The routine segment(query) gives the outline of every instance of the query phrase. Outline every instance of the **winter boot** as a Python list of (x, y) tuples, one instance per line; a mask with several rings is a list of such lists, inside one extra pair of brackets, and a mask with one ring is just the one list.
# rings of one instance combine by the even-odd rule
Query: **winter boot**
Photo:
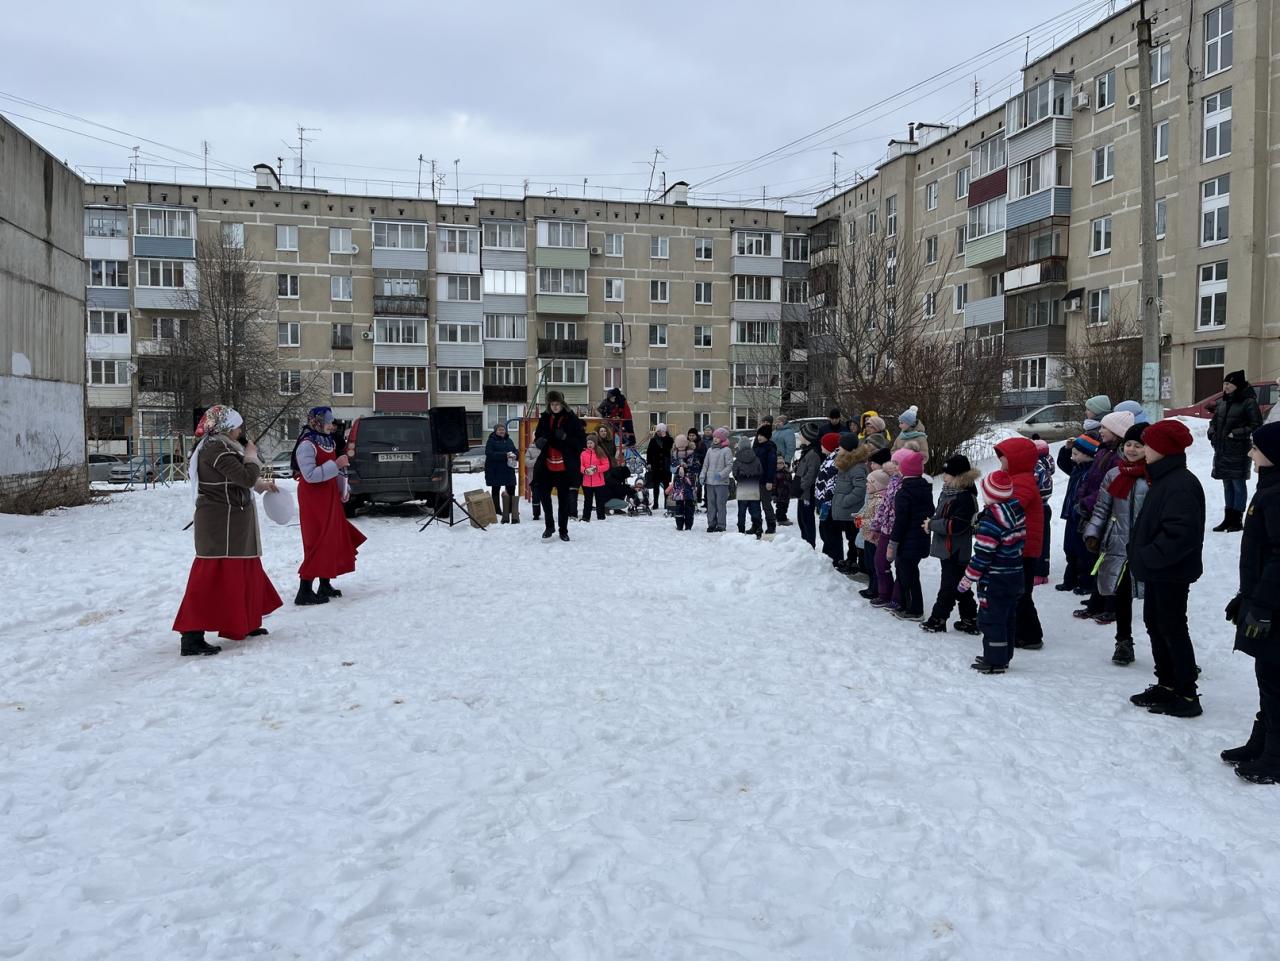
[(570, 538), (567, 530), (561, 530), (559, 533), (559, 539), (565, 542), (569, 542)]
[(1224, 516), (1218, 525), (1212, 528), (1212, 532), (1224, 532), (1228, 530), (1230, 522), (1231, 509), (1224, 509)]
[(873, 600), (879, 596), (879, 588), (870, 586), (869, 587), (858, 592), (858, 595), (868, 600)]
[(211, 645), (206, 642), (202, 631), (181, 633), (181, 656), (216, 655), (221, 651), (221, 646)]
[(333, 588), (328, 578), (321, 578), (319, 584), (318, 590), (316, 591), (317, 595), (326, 598), (339, 598), (343, 595), (340, 589)]
[(269, 635), (269, 631), (265, 627), (260, 627), (249, 632), (247, 636), (252, 637), (265, 636)]
[(683, 531), (685, 528), (684, 521), (683, 517), (677, 517), (675, 522), (677, 531)]
[(922, 631), (929, 633), (946, 633), (947, 629), (945, 620), (941, 620), (931, 616), (925, 622), (921, 624)]
[(1005, 673), (1008, 669), (1008, 665), (998, 665), (990, 663), (983, 656), (978, 656), (970, 666), (971, 668), (983, 674), (992, 675)]
[(300, 586), (294, 601), (295, 605), (312, 605), (328, 603), (329, 598), (316, 593), (313, 589), (311, 579), (300, 579)]
[(1243, 762), (1254, 761), (1262, 756), (1265, 745), (1265, 728), (1259, 714), (1255, 719), (1251, 733), (1246, 743), (1242, 746), (1222, 751), (1220, 756), (1224, 762), (1235, 765)]
[(501, 524), (509, 524), (510, 497), (504, 490), (499, 497), (499, 511)]
[(1170, 701), (1153, 705), (1148, 708), (1150, 713), (1182, 718), (1189, 718), (1198, 717), (1203, 713), (1197, 694), (1190, 696), (1176, 696)]
[(1093, 619), (1098, 625), (1107, 626), (1114, 623), (1117, 615), (1113, 612), (1104, 610), (1095, 614)]
[(1242, 779), (1254, 784), (1271, 785), (1280, 784), (1280, 758), (1273, 759), (1267, 755), (1256, 760), (1243, 762), (1236, 767), (1236, 774)]
[(959, 632), (973, 636), (978, 636), (981, 632), (978, 626), (976, 619), (970, 619), (962, 618), (954, 623), (953, 626)]
[(554, 525), (548, 524), (545, 528), (542, 537), (543, 540), (548, 540), (555, 536), (556, 531)]
[(1130, 702), (1136, 706), (1147, 708), (1157, 704), (1169, 703), (1177, 696), (1171, 688), (1157, 684), (1153, 684), (1143, 691), (1130, 697)]
[(1223, 529), (1224, 532), (1239, 532), (1243, 530), (1243, 513), (1238, 510), (1227, 510), (1226, 526)]
[(1037, 641), (1029, 641), (1027, 642), (1015, 641), (1015, 648), (1021, 650), (1041, 650), (1044, 646), (1043, 640)]
[(510, 524), (516, 524), (520, 523), (520, 496), (513, 496), (508, 494), (507, 497), (509, 506)]
[(1132, 639), (1124, 639), (1116, 641), (1114, 652), (1112, 658), (1113, 663), (1120, 665), (1126, 665), (1131, 664), (1135, 661), (1134, 645)]
[(1070, 592), (1075, 590), (1075, 585), (1064, 582), (1059, 584), (1055, 585), (1054, 590), (1060, 592)]

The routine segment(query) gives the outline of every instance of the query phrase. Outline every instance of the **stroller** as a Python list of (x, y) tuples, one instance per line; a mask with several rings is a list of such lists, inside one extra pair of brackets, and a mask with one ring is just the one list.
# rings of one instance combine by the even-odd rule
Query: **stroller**
[(643, 485), (643, 472), (637, 477), (629, 467), (624, 464), (615, 466), (607, 472), (603, 492), (605, 506), (610, 512), (625, 513), (632, 517), (638, 514), (652, 515), (652, 511), (642, 499)]

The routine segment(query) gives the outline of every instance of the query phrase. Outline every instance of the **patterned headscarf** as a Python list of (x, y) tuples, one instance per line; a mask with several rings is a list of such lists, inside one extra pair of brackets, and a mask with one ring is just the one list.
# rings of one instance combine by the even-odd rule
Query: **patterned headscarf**
[(333, 436), (325, 432), (325, 428), (334, 421), (331, 408), (327, 406), (312, 407), (308, 412), (307, 425), (298, 441), (310, 441), (319, 449), (330, 451), (335, 449), (335, 442)]
[(198, 459), (204, 443), (211, 436), (223, 434), (243, 425), (243, 417), (233, 408), (223, 405), (214, 405), (207, 409), (196, 429), (196, 436), (200, 438), (191, 455), (189, 462), (189, 487), (193, 504), (197, 499), (199, 491)]

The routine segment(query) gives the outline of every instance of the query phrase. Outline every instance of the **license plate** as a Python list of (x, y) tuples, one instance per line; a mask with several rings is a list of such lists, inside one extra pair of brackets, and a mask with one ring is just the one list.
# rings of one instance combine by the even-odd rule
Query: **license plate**
[(378, 458), (379, 462), (412, 462), (414, 454), (410, 453), (392, 452), (394, 453), (379, 453)]

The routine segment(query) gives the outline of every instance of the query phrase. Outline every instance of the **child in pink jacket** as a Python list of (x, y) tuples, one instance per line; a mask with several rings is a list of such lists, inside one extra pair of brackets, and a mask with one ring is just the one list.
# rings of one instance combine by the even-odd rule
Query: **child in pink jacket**
[(580, 456), (584, 500), (582, 518), (583, 523), (590, 521), (593, 502), (594, 499), (598, 519), (602, 520), (606, 518), (605, 501), (603, 490), (607, 473), (610, 467), (609, 457), (600, 449), (595, 434), (587, 434), (586, 447)]

